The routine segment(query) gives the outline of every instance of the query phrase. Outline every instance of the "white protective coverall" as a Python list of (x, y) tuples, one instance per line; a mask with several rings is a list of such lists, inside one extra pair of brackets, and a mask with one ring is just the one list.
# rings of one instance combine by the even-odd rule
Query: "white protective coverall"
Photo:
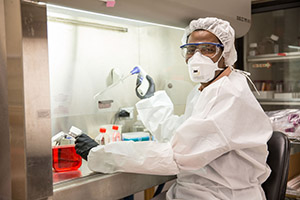
[[(223, 76), (208, 86), (200, 93), (198, 85), (193, 89), (187, 99), (185, 114), (180, 117), (173, 115), (173, 104), (164, 91), (158, 91), (152, 98), (141, 100), (136, 106), (140, 116), (145, 125), (155, 136), (158, 142), (119, 142), (93, 148), (88, 155), (88, 165), (91, 170), (105, 173), (124, 172), (164, 175), (177, 174), (177, 179), (167, 193), (167, 199), (202, 200), (261, 200), (266, 198), (261, 185), (269, 176), (270, 170), (266, 163), (268, 153), (266, 144), (272, 134), (272, 127), (268, 118), (255, 98), (248, 85), (245, 76), (236, 71), (232, 71), (228, 76)], [(225, 71), (232, 69), (228, 67)]]

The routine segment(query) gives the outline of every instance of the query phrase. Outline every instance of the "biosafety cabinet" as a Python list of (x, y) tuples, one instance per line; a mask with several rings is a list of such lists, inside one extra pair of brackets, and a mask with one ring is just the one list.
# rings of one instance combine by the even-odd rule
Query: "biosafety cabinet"
[[(251, 78), (255, 86), (259, 92), (259, 94), (252, 88), (255, 95), (265, 111), (270, 115), (276, 116), (275, 113), (284, 115), (284, 110), (286, 109), (285, 117), (290, 113), (298, 113), (299, 111), (290, 109), (300, 109), (300, 5), (299, 1), (279, 1), (252, 5), (252, 22), (251, 27), (248, 33), (244, 38), (244, 68), (251, 73)], [(291, 127), (295, 129), (295, 132), (289, 132), (288, 121), (283, 122), (277, 118), (276, 126), (289, 135), (292, 146), (292, 153), (290, 158), (289, 181), (300, 175), (300, 157), (299, 150), (300, 140), (298, 124)], [(287, 196), (293, 198), (300, 197), (300, 190), (294, 189), (288, 183)]]

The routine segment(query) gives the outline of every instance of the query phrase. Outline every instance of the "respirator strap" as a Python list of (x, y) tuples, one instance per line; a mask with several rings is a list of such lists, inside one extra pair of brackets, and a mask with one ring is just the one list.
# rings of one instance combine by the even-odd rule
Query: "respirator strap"
[(212, 82), (218, 78), (227, 68), (226, 66), (225, 68), (221, 68), (218, 70), (223, 72), (220, 73), (211, 80), (210, 82)]
[[(227, 68), (227, 66), (224, 68), (220, 68), (216, 69), (219, 71), (223, 71), (216, 76), (210, 81), (211, 83), (221, 75)], [(223, 56), (223, 53), (222, 53), (219, 58), (216, 62), (216, 63), (220, 63), (219, 62)]]

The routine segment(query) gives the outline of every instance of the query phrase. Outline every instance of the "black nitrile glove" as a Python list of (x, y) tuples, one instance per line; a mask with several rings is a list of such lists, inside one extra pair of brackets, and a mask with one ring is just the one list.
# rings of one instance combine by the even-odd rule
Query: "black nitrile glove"
[(81, 136), (76, 137), (75, 144), (76, 153), (82, 157), (83, 159), (87, 160), (87, 157), (89, 153), (90, 149), (99, 145), (99, 144), (87, 135), (83, 133), (83, 134), (79, 135)]
[(147, 92), (143, 95), (139, 94), (138, 89), (142, 83), (142, 81), (138, 78), (137, 77), (135, 92), (136, 90), (136, 95), (141, 99), (149, 98), (150, 97), (154, 95), (155, 89), (155, 84), (152, 78), (148, 75), (146, 75), (146, 80), (142, 80), (144, 81), (148, 81), (149, 82), (149, 86)]

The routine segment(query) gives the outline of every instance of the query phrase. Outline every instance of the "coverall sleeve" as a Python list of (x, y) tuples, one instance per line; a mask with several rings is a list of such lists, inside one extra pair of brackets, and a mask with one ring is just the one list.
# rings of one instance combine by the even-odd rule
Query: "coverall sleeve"
[(142, 121), (147, 129), (154, 135), (155, 139), (159, 142), (169, 142), (173, 135), (175, 130), (179, 125), (183, 123), (185, 117), (184, 115), (180, 116), (174, 115), (173, 112), (174, 110), (172, 102), (168, 96), (165, 91), (157, 91), (153, 97), (139, 101), (136, 105), (137, 110)]
[(88, 156), (88, 166), (90, 170), (103, 173), (126, 172), (147, 174), (164, 175), (173, 175), (178, 174), (179, 171), (177, 165), (174, 160), (173, 155), (173, 151), (170, 143), (159, 143), (151, 141), (140, 142), (126, 141), (122, 141), (120, 142), (116, 142), (105, 145), (100, 145), (96, 147), (91, 149)]
[(197, 115), (193, 115), (176, 130), (176, 134), (172, 141), (172, 144), (174, 152), (174, 157), (177, 163), (179, 168), (185, 170), (196, 170), (201, 168), (208, 164), (215, 159), (221, 155), (231, 150), (231, 148), (225, 136), (212, 119), (205, 119), (197, 117)]

